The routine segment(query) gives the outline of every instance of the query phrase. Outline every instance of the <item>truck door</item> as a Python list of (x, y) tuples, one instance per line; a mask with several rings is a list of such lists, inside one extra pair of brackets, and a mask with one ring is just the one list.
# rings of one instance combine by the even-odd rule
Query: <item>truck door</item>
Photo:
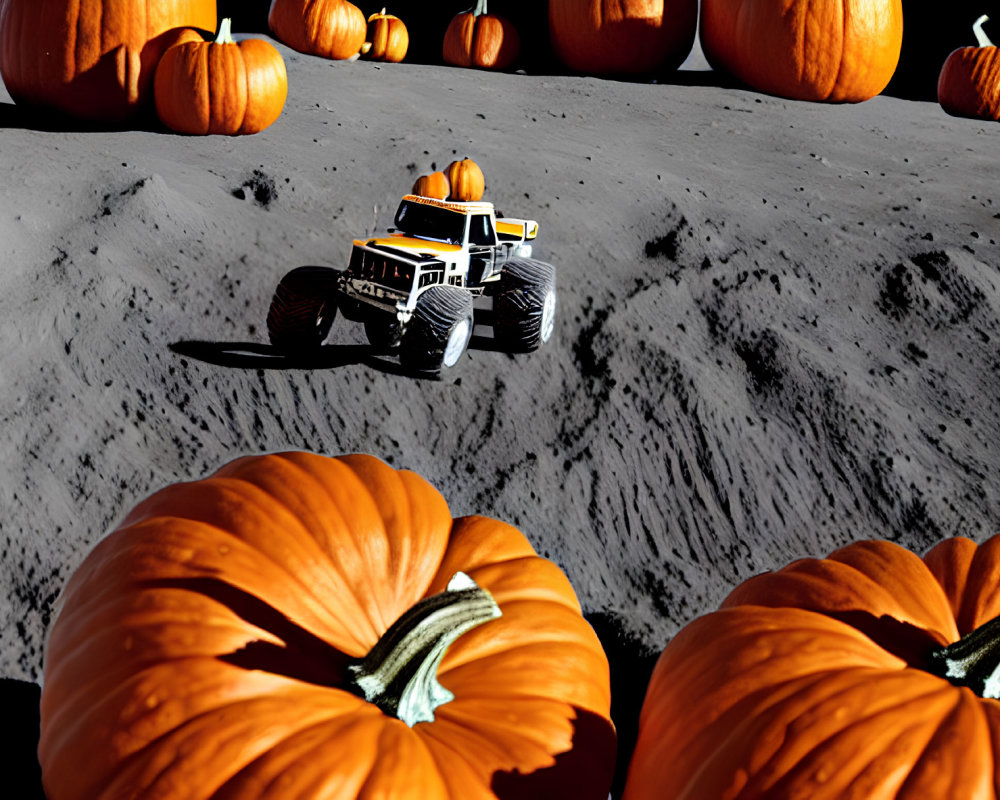
[(469, 238), (469, 247), (470, 263), (468, 277), (468, 285), (472, 286), (479, 285), (493, 275), (497, 267), (497, 238), (491, 214), (475, 214), (470, 217)]

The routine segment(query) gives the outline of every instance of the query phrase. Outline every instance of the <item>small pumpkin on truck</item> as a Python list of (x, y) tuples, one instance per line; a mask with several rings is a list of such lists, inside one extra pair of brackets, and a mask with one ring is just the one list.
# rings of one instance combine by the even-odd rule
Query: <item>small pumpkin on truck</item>
[(394, 218), (394, 226), (383, 236), (355, 240), (346, 270), (315, 266), (298, 267), (285, 275), (277, 286), (266, 321), (271, 345), (288, 356), (308, 356), (323, 344), (339, 311), (348, 320), (363, 323), (369, 343), (379, 352), (396, 353), (405, 369), (430, 374), (455, 365), (468, 347), (473, 334), (492, 337), (499, 348), (513, 352), (533, 351), (551, 338), (556, 308), (556, 274), (553, 265), (532, 258), (532, 243), (539, 229), (536, 221), (498, 216), (492, 203), (448, 201), (411, 194), (403, 197)]

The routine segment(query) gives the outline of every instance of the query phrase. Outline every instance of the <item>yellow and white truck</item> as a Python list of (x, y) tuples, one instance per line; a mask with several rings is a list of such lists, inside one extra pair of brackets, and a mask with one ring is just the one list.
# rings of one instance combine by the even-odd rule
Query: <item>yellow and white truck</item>
[(497, 347), (511, 351), (532, 351), (550, 339), (554, 328), (556, 304), (555, 267), (530, 256), (539, 225), (533, 220), (498, 217), (492, 203), (447, 201), (407, 194), (398, 206), (393, 227), (383, 236), (355, 240), (346, 271), (325, 267), (300, 267), (284, 275), (276, 290), (266, 319), (271, 343), (288, 356), (307, 355), (320, 346), (328, 335), (338, 309), (346, 319), (364, 323), (369, 342), (379, 352), (397, 352), (403, 366), (413, 371), (434, 373), (454, 365), (466, 350), (473, 334), (492, 337)]

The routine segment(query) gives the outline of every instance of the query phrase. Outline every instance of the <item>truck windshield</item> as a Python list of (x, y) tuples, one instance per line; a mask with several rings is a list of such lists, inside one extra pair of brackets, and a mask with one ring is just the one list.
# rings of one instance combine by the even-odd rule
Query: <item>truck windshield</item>
[(465, 215), (439, 207), (404, 201), (400, 204), (394, 220), (396, 228), (405, 234), (426, 239), (453, 244), (462, 244), (465, 230)]

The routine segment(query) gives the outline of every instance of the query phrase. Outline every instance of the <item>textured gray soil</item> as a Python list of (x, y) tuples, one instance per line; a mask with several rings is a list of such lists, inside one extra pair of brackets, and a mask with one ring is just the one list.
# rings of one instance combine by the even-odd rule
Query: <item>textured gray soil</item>
[[(60, 588), (91, 546), (139, 500), (167, 482), (201, 476), (239, 454), (301, 448), (332, 454), (365, 451), (422, 473), (446, 495), (455, 514), (480, 513), (511, 521), (568, 573), (594, 623), (619, 643), (621, 663), (662, 646), (682, 624), (714, 607), (733, 585), (754, 573), (861, 538), (882, 536), (920, 550), (949, 535), (982, 538), (996, 531), (1000, 507), (998, 394), (1000, 390), (1000, 189), (996, 125), (950, 118), (936, 104), (879, 97), (858, 106), (834, 107), (786, 101), (716, 85), (709, 73), (682, 73), (676, 86), (478, 72), (431, 66), (325, 62), (284, 49), (291, 90), (283, 117), (264, 133), (239, 139), (182, 137), (151, 130), (116, 132), (40, 130), (12, 104), (0, 105), (0, 530), (0, 676), (30, 681), (40, 678), (44, 631)], [(285, 271), (301, 264), (344, 265), (352, 238), (385, 226), (416, 176), (469, 154), (487, 173), (487, 197), (507, 214), (540, 220), (537, 254), (558, 266), (559, 316), (554, 340), (536, 354), (512, 356), (479, 346), (440, 380), (415, 379), (368, 350), (361, 327), (338, 319), (320, 361), (306, 369), (289, 363), (268, 348), (264, 321), (275, 284)]]

